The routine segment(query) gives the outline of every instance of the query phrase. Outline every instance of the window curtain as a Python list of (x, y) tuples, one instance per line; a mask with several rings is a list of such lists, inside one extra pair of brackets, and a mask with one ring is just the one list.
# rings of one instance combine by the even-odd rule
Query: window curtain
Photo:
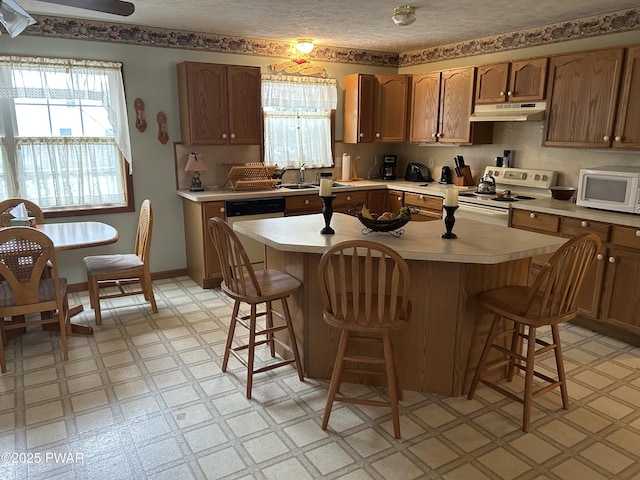
[(64, 100), (83, 99), (100, 101), (107, 111), (116, 144), (121, 154), (128, 161), (131, 170), (132, 160), (127, 111), (121, 69), (122, 63), (111, 62), (35, 57), (0, 56), (0, 98), (12, 99), (17, 98), (42, 98)]
[(298, 168), (304, 163), (308, 167), (332, 167), (331, 120), (331, 111), (337, 108), (337, 83), (335, 79), (264, 74), (262, 78), (262, 101), (264, 113), (265, 135), (265, 164)]
[(125, 197), (124, 187), (121, 180), (123, 176), (123, 163), (113, 161), (118, 155), (119, 147), (113, 138), (83, 138), (73, 137), (21, 138), (15, 139), (20, 158), (17, 166), (17, 176), (20, 192), (29, 192), (29, 198), (43, 208), (70, 205), (120, 205)]

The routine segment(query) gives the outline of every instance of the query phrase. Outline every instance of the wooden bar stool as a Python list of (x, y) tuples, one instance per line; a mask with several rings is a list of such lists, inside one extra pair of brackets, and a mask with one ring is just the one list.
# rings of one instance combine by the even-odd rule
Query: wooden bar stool
[[(495, 315), (468, 393), (468, 398), (473, 399), (477, 387), (480, 382), (510, 398), (523, 404), (523, 431), (529, 432), (532, 400), (556, 387), (560, 388), (563, 408), (567, 410), (569, 405), (558, 324), (573, 319), (577, 315), (576, 296), (585, 275), (601, 246), (601, 241), (595, 234), (584, 234), (569, 240), (549, 258), (531, 286), (506, 286), (482, 293), (479, 297), (481, 304)], [(495, 371), (507, 366), (507, 381), (512, 381), (516, 368), (525, 372), (524, 393), (520, 396), (502, 386), (495, 379)], [(537, 356), (554, 351), (558, 378), (553, 378), (535, 370), (534, 362)], [(547, 326), (551, 328), (552, 342), (547, 342), (537, 337), (538, 329)], [(500, 352), (504, 357), (488, 362), (488, 355), (493, 350)], [(501, 328), (503, 318), (512, 322), (514, 327), (506, 329)], [(534, 377), (544, 381), (543, 386), (534, 390)], [(526, 355), (522, 354), (522, 341), (526, 341), (527, 348)], [(509, 348), (504, 346), (504, 337), (511, 338)], [(492, 377), (486, 375), (494, 371)]]
[[(402, 395), (399, 385), (392, 339), (392, 334), (408, 326), (411, 310), (409, 295), (411, 285), (408, 265), (402, 257), (392, 249), (376, 242), (364, 240), (344, 241), (327, 250), (320, 260), (318, 271), (321, 292), (324, 304), (323, 317), (326, 323), (341, 330), (341, 336), (330, 384), (321, 429), (326, 430), (334, 400), (356, 404), (391, 407), (395, 438), (400, 438), (399, 410), (398, 402)], [(383, 401), (337, 396), (343, 372), (372, 375), (386, 375), (390, 401)], [(349, 346), (358, 346), (365, 342), (383, 343), (382, 356), (377, 356), (373, 350), (365, 349), (349, 354)], [(383, 365), (385, 370), (369, 368), (376, 365)]]
[[(208, 224), (210, 233), (218, 254), (223, 275), (223, 280), (221, 284), (222, 291), (235, 301), (223, 359), (222, 372), (226, 371), (230, 354), (238, 359), (247, 369), (247, 379), (246, 398), (251, 398), (253, 375), (294, 363), (301, 382), (304, 378), (295, 335), (287, 301), (287, 297), (301, 286), (299, 281), (286, 273), (274, 270), (254, 271), (243, 245), (233, 230), (224, 220), (215, 217), (209, 219)], [(290, 354), (292, 358), (266, 363), (261, 368), (255, 368), (255, 347), (268, 344), (271, 357), (275, 358), (275, 345), (278, 345)], [(249, 330), (249, 343), (233, 346), (235, 330), (238, 323)], [(250, 305), (250, 314), (240, 316), (239, 310), (242, 303)], [(288, 332), (289, 344), (279, 338), (274, 333), (285, 330)], [(258, 329), (257, 319), (265, 316), (266, 328)], [(273, 309), (273, 301), (281, 301), (282, 312)], [(284, 325), (274, 325), (273, 316), (284, 320)], [(265, 304), (265, 312), (258, 312), (256, 308), (261, 304)], [(247, 349), (247, 359), (239, 353)], [(264, 339), (256, 341), (256, 337), (263, 335)]]

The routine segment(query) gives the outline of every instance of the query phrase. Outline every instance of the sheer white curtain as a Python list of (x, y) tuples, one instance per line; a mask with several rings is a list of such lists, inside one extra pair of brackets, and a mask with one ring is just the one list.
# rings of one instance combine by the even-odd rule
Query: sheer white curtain
[(332, 167), (331, 114), (337, 105), (337, 83), (335, 79), (263, 74), (262, 79), (262, 101), (264, 113), (265, 137), (265, 163), (269, 165), (278, 165), (282, 167), (299, 167), (304, 163), (308, 167)]

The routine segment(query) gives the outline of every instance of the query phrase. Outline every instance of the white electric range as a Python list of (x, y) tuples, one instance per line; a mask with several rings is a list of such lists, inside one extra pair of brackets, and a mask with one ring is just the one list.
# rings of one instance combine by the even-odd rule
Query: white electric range
[(469, 218), (487, 223), (499, 225), (508, 226), (510, 208), (516, 202), (521, 203), (544, 197), (550, 197), (549, 187), (556, 185), (557, 177), (557, 172), (550, 170), (545, 170), (487, 166), (484, 171), (484, 176), (489, 175), (494, 178), (496, 185), (496, 194), (505, 194), (500, 197), (494, 193), (490, 194), (485, 194), (472, 191), (460, 192), (458, 202), (459, 207), (454, 215), (458, 218)]

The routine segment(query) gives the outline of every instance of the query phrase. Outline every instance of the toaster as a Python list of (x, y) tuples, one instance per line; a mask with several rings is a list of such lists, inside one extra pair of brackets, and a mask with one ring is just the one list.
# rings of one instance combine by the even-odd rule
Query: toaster
[(428, 169), (425, 165), (418, 163), (411, 162), (407, 166), (405, 177), (405, 181), (422, 182), (433, 182), (433, 179), (430, 174)]

